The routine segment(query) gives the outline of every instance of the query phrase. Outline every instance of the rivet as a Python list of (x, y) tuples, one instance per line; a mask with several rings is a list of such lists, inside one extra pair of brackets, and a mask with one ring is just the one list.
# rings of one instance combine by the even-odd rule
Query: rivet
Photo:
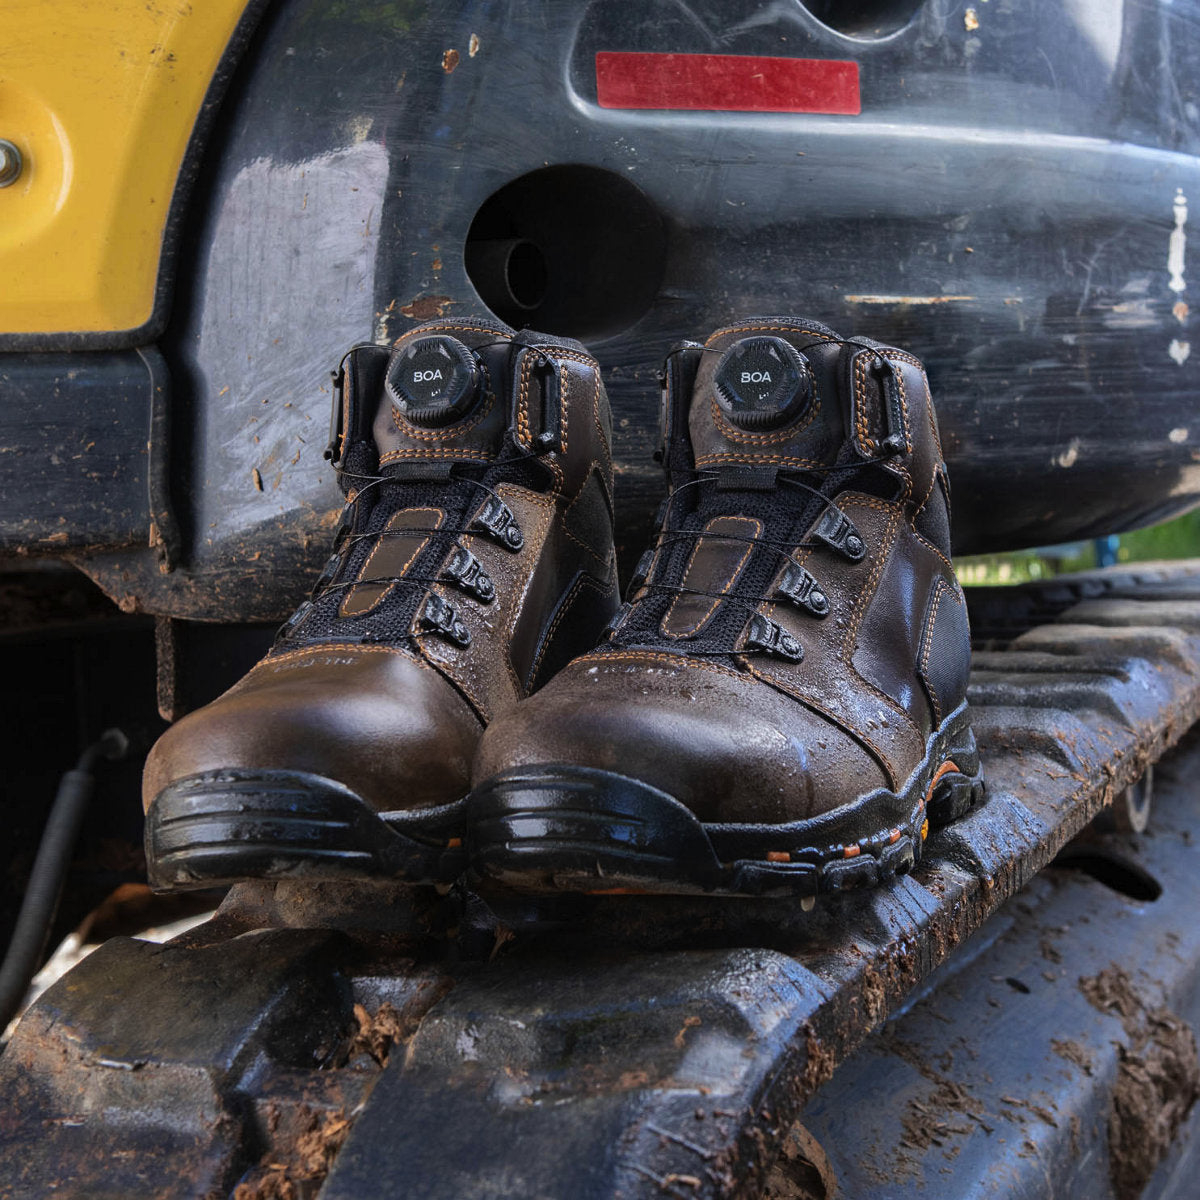
[(16, 145), (6, 139), (0, 139), (0, 188), (9, 186), (16, 182), (22, 172), (23, 162), (21, 154)]

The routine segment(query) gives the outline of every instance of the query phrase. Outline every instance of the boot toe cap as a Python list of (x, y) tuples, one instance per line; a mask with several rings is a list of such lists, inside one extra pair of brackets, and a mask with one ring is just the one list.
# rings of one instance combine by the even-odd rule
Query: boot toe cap
[(688, 670), (681, 666), (649, 666), (633, 672), (578, 663), (489, 728), (480, 745), (474, 776), (479, 781), (503, 771), (559, 763), (599, 769), (639, 780), (676, 798), (704, 822), (774, 824), (806, 819), (836, 809), (887, 783), (881, 767), (851, 736), (826, 719), (759, 682), (705, 670)]
[(143, 798), (146, 809), (166, 786), (193, 774), (230, 769), (302, 771), (343, 783), (377, 810), (429, 806), (459, 799), (468, 789), (470, 764), (482, 725), (456, 691), (438, 674), (410, 657), (388, 653), (358, 651), (349, 653), (312, 652), (287, 662), (267, 659), (234, 688), (210, 704), (184, 717), (164, 733), (149, 754), (143, 777)]

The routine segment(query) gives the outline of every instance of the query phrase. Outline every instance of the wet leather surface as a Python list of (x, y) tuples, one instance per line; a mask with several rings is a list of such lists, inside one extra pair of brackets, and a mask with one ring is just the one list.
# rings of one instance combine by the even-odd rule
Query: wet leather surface
[[(801, 320), (766, 318), (740, 322), (709, 337), (686, 396), (677, 371), (667, 418), (668, 467), (684, 421), (690, 456), (703, 481), (726, 467), (767, 473), (752, 486), (770, 488), (771, 470), (807, 471), (816, 483), (847, 462), (870, 467), (873, 491), (837, 490), (836, 507), (852, 524), (866, 549), (860, 562), (814, 538), (821, 511), (790, 557), (761, 544), (755, 552), (781, 555), (772, 593), (792, 560), (811, 572), (830, 604), (823, 619), (781, 597), (756, 601), (724, 654), (702, 636), (718, 611), (746, 601), (726, 600), (754, 546), (713, 536), (763, 537), (762, 523), (738, 512), (737, 478), (719, 484), (730, 494), (725, 514), (708, 518), (677, 581), (664, 580), (659, 568), (669, 540), (664, 538), (638, 599), (648, 603), (658, 585), (694, 590), (673, 600), (660, 624), (661, 646), (605, 645), (567, 668), (543, 690), (487, 730), (475, 763), (477, 781), (508, 768), (553, 763), (595, 767), (638, 778), (677, 797), (705, 821), (785, 822), (837, 809), (880, 785), (898, 790), (925, 756), (934, 714), (917, 672), (931, 596), (937, 588), (958, 595), (946, 546), (937, 546), (917, 533), (914, 522), (933, 493), (941, 457), (931, 399), (920, 364), (902, 350), (843, 344), (830, 330)], [(731, 425), (717, 406), (712, 379), (722, 352), (742, 337), (784, 336), (807, 358), (814, 400), (783, 428), (753, 433)], [(747, 643), (755, 610), (790, 635), (804, 652), (800, 662), (753, 650)], [(886, 409), (881, 378), (890, 366), (899, 395), (901, 453), (878, 458), (896, 411)], [(777, 505), (799, 512), (812, 493), (776, 485)], [(966, 626), (954, 630), (948, 660), (970, 662)], [(695, 478), (676, 463), (676, 486), (688, 487)], [(942, 716), (962, 702), (960, 693), (942, 698)]]

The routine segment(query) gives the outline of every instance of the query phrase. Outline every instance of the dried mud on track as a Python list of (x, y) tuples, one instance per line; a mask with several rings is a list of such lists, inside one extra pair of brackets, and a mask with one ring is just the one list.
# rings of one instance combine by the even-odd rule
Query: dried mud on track
[(1150, 1009), (1133, 986), (1125, 970), (1114, 964), (1095, 976), (1080, 978), (1079, 988), (1094, 1008), (1119, 1017), (1129, 1042), (1118, 1047), (1119, 1061), (1108, 1124), (1111, 1180), (1117, 1200), (1137, 1200), (1200, 1093), (1200, 1065), (1194, 1033), (1188, 1025), (1164, 1007)]

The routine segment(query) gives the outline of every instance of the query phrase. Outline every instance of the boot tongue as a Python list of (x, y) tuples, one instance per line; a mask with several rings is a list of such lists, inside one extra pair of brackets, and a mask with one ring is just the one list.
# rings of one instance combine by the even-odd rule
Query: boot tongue
[(844, 349), (834, 332), (815, 322), (763, 319), (718, 331), (709, 339), (696, 376), (689, 413), (689, 431), (697, 469), (717, 470), (754, 488), (756, 475), (765, 479), (779, 469), (800, 470), (830, 466), (836, 461), (846, 439), (846, 424), (839, 398), (838, 371)]

